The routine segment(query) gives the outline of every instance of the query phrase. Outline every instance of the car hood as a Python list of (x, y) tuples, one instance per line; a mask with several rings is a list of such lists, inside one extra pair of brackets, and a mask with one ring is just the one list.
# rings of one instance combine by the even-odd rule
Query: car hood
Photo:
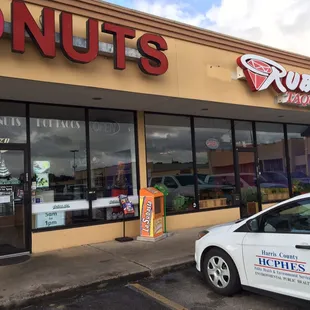
[[(237, 220), (239, 221), (234, 221), (210, 227), (207, 230), (210, 232), (214, 233), (222, 232), (220, 233), (227, 232), (232, 228), (232, 227), (236, 225), (236, 223), (241, 223), (241, 220)], [(243, 219), (242, 221), (244, 221)]]

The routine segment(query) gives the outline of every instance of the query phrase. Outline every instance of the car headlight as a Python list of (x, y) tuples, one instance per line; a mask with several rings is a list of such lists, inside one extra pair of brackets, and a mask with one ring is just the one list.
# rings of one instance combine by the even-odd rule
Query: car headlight
[(207, 230), (202, 230), (204, 231), (200, 231), (198, 234), (198, 240), (205, 236), (205, 235), (209, 233), (209, 231)]

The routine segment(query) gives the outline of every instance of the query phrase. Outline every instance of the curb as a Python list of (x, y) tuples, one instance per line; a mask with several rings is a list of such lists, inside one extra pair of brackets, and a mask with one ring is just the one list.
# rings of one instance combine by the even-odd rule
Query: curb
[(74, 287), (64, 287), (57, 291), (48, 291), (40, 295), (21, 300), (17, 302), (13, 302), (8, 305), (2, 306), (0, 304), (0, 310), (4, 310), (19, 309), (24, 308), (30, 306), (37, 306), (41, 304), (43, 297), (45, 302), (51, 302), (56, 299), (62, 299), (71, 297), (86, 293), (95, 290), (99, 290), (127, 284), (130, 282), (136, 282), (148, 278), (153, 278), (158, 277), (167, 273), (184, 269), (194, 266), (194, 258), (189, 260), (181, 263), (176, 264), (152, 269), (136, 273), (125, 275), (120, 276), (116, 278), (106, 279), (108, 280), (102, 280), (87, 284)]
[(168, 273), (180, 270), (185, 269), (189, 267), (193, 267), (195, 264), (195, 263), (194, 259), (192, 259), (184, 262), (168, 266), (163, 267), (159, 267), (154, 269), (150, 271), (150, 277), (152, 277), (154, 278)]

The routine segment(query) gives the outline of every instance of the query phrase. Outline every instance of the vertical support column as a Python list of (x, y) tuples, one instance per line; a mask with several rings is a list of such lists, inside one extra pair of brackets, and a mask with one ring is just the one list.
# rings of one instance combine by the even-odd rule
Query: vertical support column
[(288, 138), (287, 126), (288, 125), (284, 124), (284, 145), (285, 149), (286, 165), (286, 170), (288, 182), (289, 192), (290, 197), (293, 197), (293, 192), (291, 174), (291, 161), (293, 158), (292, 153), (291, 155), (292, 146), (291, 144), (289, 148), (289, 143), (291, 143), (291, 142)]
[[(309, 175), (309, 163), (308, 161), (309, 149), (308, 147), (309, 137), (305, 137), (304, 140), (305, 157), (306, 167), (306, 174)], [(294, 171), (296, 170), (291, 170)]]
[[(84, 109), (85, 121), (85, 127), (86, 145), (87, 165), (87, 172), (86, 170), (87, 176), (87, 190), (88, 192), (91, 190), (92, 186), (91, 177), (92, 177), (91, 172), (91, 164), (90, 141), (90, 132), (89, 128), (90, 124), (89, 117), (89, 109), (87, 108)], [(89, 200), (89, 207), (88, 212), (89, 220), (91, 223), (93, 219), (92, 202), (93, 201)]]
[(26, 163), (26, 169), (25, 173), (28, 173), (28, 190), (26, 194), (26, 201), (24, 201), (24, 215), (25, 221), (24, 219), (25, 231), (25, 242), (26, 250), (29, 250), (32, 254), (32, 229), (36, 228), (34, 224), (36, 215), (32, 215), (32, 174), (31, 147), (31, 142), (30, 135), (31, 137), (30, 120), (30, 105), (26, 103), (26, 136), (27, 142), (25, 155), (24, 160)]
[(147, 168), (146, 147), (145, 126), (144, 112), (138, 110), (137, 115), (137, 126), (138, 146), (138, 152), (139, 168), (140, 188), (147, 187)]
[[(193, 115), (190, 119), (191, 130), (191, 134), (192, 152), (193, 166), (194, 184), (194, 188), (195, 200), (196, 210), (200, 210), (200, 206), (199, 202), (201, 198), (200, 197), (200, 193), (198, 187), (198, 174), (197, 167), (196, 148), (195, 128), (195, 121)], [(209, 157), (208, 157), (209, 159), (211, 158)]]

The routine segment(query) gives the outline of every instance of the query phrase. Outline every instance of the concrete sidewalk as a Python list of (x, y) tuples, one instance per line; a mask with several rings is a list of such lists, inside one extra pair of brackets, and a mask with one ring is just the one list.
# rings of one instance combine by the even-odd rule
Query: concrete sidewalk
[(88, 288), (103, 288), (112, 283), (134, 281), (146, 277), (158, 275), (194, 263), (194, 242), (201, 228), (196, 228), (175, 232), (165, 240), (154, 243), (136, 241), (125, 243), (109, 242), (44, 253), (39, 255), (33, 255), (29, 261), (15, 265), (0, 267), (0, 308), (4, 307), (17, 308), (43, 296), (54, 294), (65, 294)]

